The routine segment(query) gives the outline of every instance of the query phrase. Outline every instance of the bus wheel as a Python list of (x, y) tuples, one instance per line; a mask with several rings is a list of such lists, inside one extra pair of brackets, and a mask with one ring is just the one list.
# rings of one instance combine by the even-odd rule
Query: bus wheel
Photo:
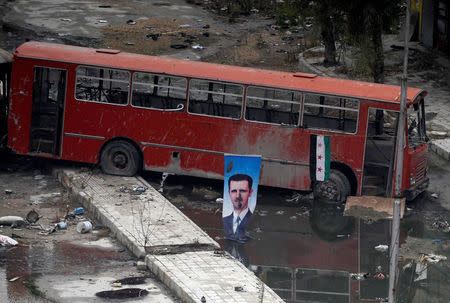
[(101, 154), (101, 159), (100, 161), (103, 172), (107, 174), (123, 176), (132, 176), (136, 174), (138, 170), (139, 166), (140, 159), (139, 154), (135, 147), (128, 142), (124, 141), (113, 141), (106, 145)]
[(332, 203), (341, 203), (345, 201), (346, 197), (350, 194), (351, 190), (350, 182), (345, 175), (341, 172), (335, 169), (331, 169), (329, 179), (325, 181), (321, 182), (316, 182), (314, 186), (314, 198), (325, 202)]

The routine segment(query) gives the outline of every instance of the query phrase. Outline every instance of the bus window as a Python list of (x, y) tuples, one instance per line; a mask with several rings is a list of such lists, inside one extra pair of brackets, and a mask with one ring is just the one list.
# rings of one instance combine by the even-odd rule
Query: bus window
[(77, 100), (125, 105), (128, 103), (128, 94), (130, 83), (130, 73), (126, 71), (111, 69), (93, 67), (79, 66), (77, 69), (77, 79), (75, 95)]
[(224, 83), (213, 82), (205, 80), (194, 80), (196, 79), (190, 81), (189, 94), (189, 112), (192, 113), (240, 119), (241, 115), (243, 98), (243, 87), (239, 85)]
[(359, 100), (351, 99), (340, 97), (319, 95), (313, 94), (305, 94), (303, 117), (303, 126), (310, 128), (317, 128), (322, 129), (335, 130), (350, 133), (355, 133), (357, 128), (357, 123), (359, 111)]
[(132, 95), (132, 105), (134, 106), (158, 109), (183, 109), (186, 102), (186, 94), (187, 82), (186, 78), (162, 76), (139, 72), (135, 72), (133, 76)]
[(298, 125), (299, 119), (301, 96), (300, 92), (284, 90), (279, 90), (268, 88), (248, 87), (246, 98), (246, 109), (245, 116), (246, 120), (263, 122), (277, 124)]

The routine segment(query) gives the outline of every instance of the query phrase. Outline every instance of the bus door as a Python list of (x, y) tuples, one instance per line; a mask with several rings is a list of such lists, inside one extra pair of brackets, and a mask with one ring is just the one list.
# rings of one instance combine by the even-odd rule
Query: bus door
[(30, 132), (30, 136), (29, 153), (48, 154), (60, 156), (61, 150), (61, 144), (66, 85), (66, 80), (67, 74), (66, 70), (42, 67), (35, 67), (34, 72), (32, 107), (32, 112)]
[(365, 148), (362, 194), (365, 195), (391, 197), (393, 186), (393, 174), (395, 154), (396, 134), (396, 123), (398, 116), (398, 112), (369, 108), (367, 134)]

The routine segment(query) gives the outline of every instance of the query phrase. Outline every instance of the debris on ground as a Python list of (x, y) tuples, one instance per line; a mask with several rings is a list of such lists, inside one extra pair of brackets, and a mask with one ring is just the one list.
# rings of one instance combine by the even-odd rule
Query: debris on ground
[(243, 292), (244, 290), (245, 289), (241, 286), (236, 286), (235, 285), (234, 290), (238, 292)]
[(21, 278), (18, 276), (15, 277), (10, 279), (9, 278), (9, 282), (14, 282), (19, 279)]
[(0, 245), (5, 246), (14, 246), (18, 245), (18, 242), (15, 240), (9, 237), (4, 235), (0, 235)]
[(375, 279), (381, 280), (385, 279), (385, 275), (381, 273), (378, 273), (373, 276)]
[(446, 232), (450, 232), (450, 225), (447, 220), (444, 219), (440, 217), (439, 217), (437, 218), (436, 218), (432, 225), (433, 229), (440, 231)]
[(82, 221), (77, 224), (77, 229), (78, 233), (89, 233), (92, 229), (92, 223), (88, 221)]
[(142, 261), (137, 261), (136, 266), (138, 270), (146, 270), (147, 268), (146, 263)]
[(133, 298), (140, 297), (148, 295), (149, 292), (147, 290), (138, 288), (125, 288), (127, 289), (123, 289), (111, 291), (107, 291), (97, 292), (95, 295), (102, 298), (119, 299)]
[(18, 216), (2, 216), (4, 217), (0, 217), (0, 225), (7, 225), (13, 227), (21, 226), (26, 225), (26, 223), (24, 219), (22, 217)]
[(431, 254), (422, 254), (420, 257), (420, 262), (426, 261), (426, 262), (434, 264), (439, 262), (440, 261), (447, 260), (447, 258), (446, 256)]
[(200, 50), (204, 49), (204, 47), (198, 44), (196, 44), (191, 46), (193, 47), (191, 48), (196, 49), (200, 49)]
[(224, 198), (218, 198), (214, 201), (216, 201), (216, 203), (221, 203), (222, 204), (224, 200), (222, 199)]
[(351, 272), (350, 277), (352, 280), (356, 280), (360, 281), (361, 280), (365, 280), (369, 277), (369, 273), (352, 273)]
[(40, 218), (39, 214), (33, 209), (34, 210), (29, 211), (26, 216), (26, 221), (28, 221), (30, 223), (36, 223)]
[(147, 187), (141, 186), (137, 186), (133, 187), (133, 194), (140, 194), (144, 193), (147, 189)]
[(74, 208), (73, 214), (76, 215), (80, 215), (84, 214), (84, 209), (83, 207), (79, 207), (75, 209)]
[(129, 21), (128, 19), (126, 23), (130, 25), (135, 25), (136, 23), (137, 22), (131, 19), (129, 19)]
[(440, 196), (436, 193), (432, 193), (431, 196), (432, 197), (436, 199)]
[(388, 245), (381, 245), (381, 244), (377, 246), (376, 245), (375, 250), (382, 252), (386, 252), (388, 249)]

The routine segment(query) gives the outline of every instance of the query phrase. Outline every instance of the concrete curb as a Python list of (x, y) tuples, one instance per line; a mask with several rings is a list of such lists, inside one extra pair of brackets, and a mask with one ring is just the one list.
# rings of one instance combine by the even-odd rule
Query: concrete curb
[(114, 222), (111, 220), (112, 216), (108, 216), (108, 211), (94, 204), (93, 199), (85, 192), (81, 188), (77, 188), (72, 180), (72, 176), (68, 175), (64, 170), (55, 170), (53, 173), (68, 191), (70, 198), (77, 202), (81, 203), (86, 210), (93, 214), (94, 218), (110, 229), (114, 236), (138, 258), (144, 258), (146, 255), (145, 249), (131, 240), (134, 236), (128, 233), (122, 228), (118, 222)]
[(430, 150), (434, 152), (445, 160), (450, 161), (450, 138), (448, 138), (444, 139), (432, 140), (430, 144)]
[[(172, 291), (181, 298), (183, 302), (200, 302), (204, 296), (208, 302), (271, 302), (282, 303), (283, 301), (273, 290), (268, 287), (251, 271), (227, 252), (220, 251), (220, 246), (199, 227), (144, 180), (139, 177), (121, 177), (99, 174), (95, 174), (67, 169), (55, 169), (53, 173), (68, 191), (70, 199), (80, 203), (94, 218), (110, 229), (120, 243), (127, 247), (138, 258), (145, 258), (146, 267), (151, 271)], [(139, 237), (140, 230), (135, 225), (134, 217), (140, 214), (133, 211), (133, 206), (152, 205), (143, 212), (147, 220), (155, 220), (153, 225), (159, 227), (143, 244)], [(148, 188), (143, 192), (130, 198), (132, 193), (123, 191), (137, 184)], [(240, 290), (236, 290), (236, 286), (244, 287)]]

